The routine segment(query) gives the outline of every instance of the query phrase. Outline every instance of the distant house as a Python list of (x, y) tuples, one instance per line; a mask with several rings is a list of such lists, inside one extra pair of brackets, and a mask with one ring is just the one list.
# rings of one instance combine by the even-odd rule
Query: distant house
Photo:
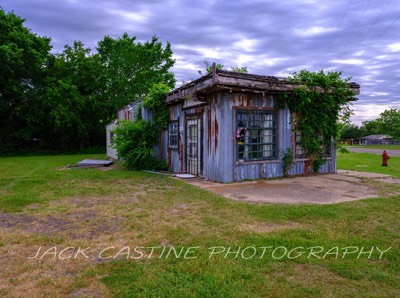
[(386, 144), (393, 143), (393, 142), (390, 137), (386, 135), (379, 134), (377, 135), (372, 135), (366, 136), (360, 139), (360, 144), (363, 145), (369, 145)]
[[(292, 125), (290, 112), (280, 100), (280, 94), (293, 91), (297, 86), (285, 79), (276, 77), (239, 73), (217, 70), (214, 67), (213, 72), (171, 91), (166, 97), (166, 102), (170, 110), (170, 122), (168, 128), (163, 134), (161, 151), (171, 170), (176, 173), (188, 173), (198, 176), (204, 176), (213, 181), (230, 182), (248, 179), (273, 178), (283, 176), (282, 159), (284, 150), (292, 149), (295, 157), (295, 165), (289, 170), (289, 175), (299, 175), (308, 173), (310, 166), (309, 160), (304, 156), (304, 152), (300, 145), (300, 136)], [(336, 164), (334, 140), (325, 150), (326, 161), (320, 169), (320, 173), (336, 173)], [(360, 86), (355, 83), (350, 83), (351, 88), (358, 94)], [(126, 113), (126, 108), (119, 113)]]

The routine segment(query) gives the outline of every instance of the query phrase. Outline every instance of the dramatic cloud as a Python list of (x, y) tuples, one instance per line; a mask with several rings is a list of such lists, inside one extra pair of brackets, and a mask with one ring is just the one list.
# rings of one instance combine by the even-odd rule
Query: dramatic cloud
[(289, 0), (274, 1), (270, 0), (234, 1), (210, 0), (202, 1), (164, 0), (130, 1), (88, 0), (84, 1), (72, 0), (2, 0), (4, 10), (13, 10), (18, 15), (26, 19), (25, 25), (37, 34), (52, 37), (55, 52), (62, 52), (64, 44), (72, 44), (74, 40), (80, 40), (93, 49), (106, 34), (118, 38), (124, 31), (142, 41), (149, 40), (154, 34), (164, 42), (171, 42), (176, 63), (173, 70), (179, 82), (197, 78), (199, 70), (204, 68), (203, 61), (208, 60), (223, 64), (228, 69), (232, 66), (247, 66), (251, 73), (267, 75), (285, 76), (303, 69), (333, 71), (344, 71), (343, 75), (361, 84), (361, 94), (358, 102), (354, 104), (355, 115), (352, 120), (358, 124), (365, 120), (376, 119), (383, 110), (391, 108), (400, 108), (400, 45), (398, 32), (400, 28), (400, 6), (396, 0), (343, 0), (335, 1)]

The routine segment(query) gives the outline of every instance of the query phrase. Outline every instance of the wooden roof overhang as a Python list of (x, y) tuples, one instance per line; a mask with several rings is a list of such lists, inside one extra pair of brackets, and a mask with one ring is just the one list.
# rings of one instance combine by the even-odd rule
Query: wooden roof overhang
[[(212, 73), (203, 76), (198, 79), (188, 83), (168, 93), (166, 97), (166, 103), (170, 105), (184, 100), (190, 98), (196, 101), (205, 101), (205, 95), (221, 91), (248, 93), (275, 94), (292, 91), (299, 85), (291, 82), (286, 79), (272, 76), (265, 76), (243, 73), (238, 73), (220, 70), (216, 70), (214, 66)], [(349, 84), (350, 88), (354, 91), (355, 95), (359, 94), (360, 85), (351, 81)]]

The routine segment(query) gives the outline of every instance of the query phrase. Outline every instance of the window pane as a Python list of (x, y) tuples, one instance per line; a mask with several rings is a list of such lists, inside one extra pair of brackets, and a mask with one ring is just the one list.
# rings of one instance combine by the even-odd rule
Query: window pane
[(245, 110), (237, 110), (236, 118), (237, 130), (236, 134), (237, 148), (237, 159), (246, 161), (276, 159), (277, 157), (277, 115), (276, 111)]
[(172, 148), (177, 148), (178, 146), (178, 123), (176, 122), (174, 122), (169, 124), (168, 132), (169, 142), (169, 147)]

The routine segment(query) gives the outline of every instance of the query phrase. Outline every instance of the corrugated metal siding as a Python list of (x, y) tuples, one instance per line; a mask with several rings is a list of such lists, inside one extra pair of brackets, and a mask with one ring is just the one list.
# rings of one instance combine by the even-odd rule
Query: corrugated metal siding
[(203, 153), (203, 162), (204, 168), (203, 175), (212, 180), (223, 182), (229, 182), (233, 181), (233, 119), (231, 103), (225, 94), (216, 94), (209, 97), (210, 105), (204, 107), (203, 120), (203, 144), (204, 148)]
[[(236, 161), (235, 123), (235, 108), (275, 108), (278, 100), (277, 98), (271, 95), (255, 94), (241, 94), (224, 92), (207, 96), (207, 100), (209, 104), (201, 108), (193, 108), (182, 111), (182, 104), (171, 106), (170, 111), (170, 121), (179, 120), (179, 150), (171, 150), (170, 148), (166, 154), (171, 168), (174, 172), (185, 172), (185, 158), (184, 154), (185, 142), (185, 116), (199, 112), (202, 117), (203, 155), (203, 171), (201, 174), (207, 177), (211, 180), (222, 182), (229, 182), (250, 179), (271, 178), (283, 176), (283, 171), (281, 158), (284, 151), (288, 149), (292, 149), (292, 129), (290, 119), (290, 112), (286, 109), (280, 109), (278, 115), (279, 126), (278, 129), (278, 159), (276, 160), (262, 162), (240, 163)], [(333, 157), (326, 162), (320, 169), (320, 173), (332, 173), (336, 172), (335, 163), (335, 151), (333, 147)], [(301, 175), (305, 173), (305, 161), (295, 161), (295, 165), (288, 172), (289, 175)]]
[(182, 104), (178, 104), (170, 107), (170, 121), (178, 121), (178, 128), (179, 132), (178, 137), (178, 149), (172, 149), (168, 148), (168, 132), (167, 130), (165, 136), (166, 146), (166, 152), (165, 159), (168, 163), (169, 166), (172, 171), (177, 173), (184, 172), (183, 156), (183, 152), (184, 146), (183, 148), (184, 128), (184, 112), (182, 109)]

